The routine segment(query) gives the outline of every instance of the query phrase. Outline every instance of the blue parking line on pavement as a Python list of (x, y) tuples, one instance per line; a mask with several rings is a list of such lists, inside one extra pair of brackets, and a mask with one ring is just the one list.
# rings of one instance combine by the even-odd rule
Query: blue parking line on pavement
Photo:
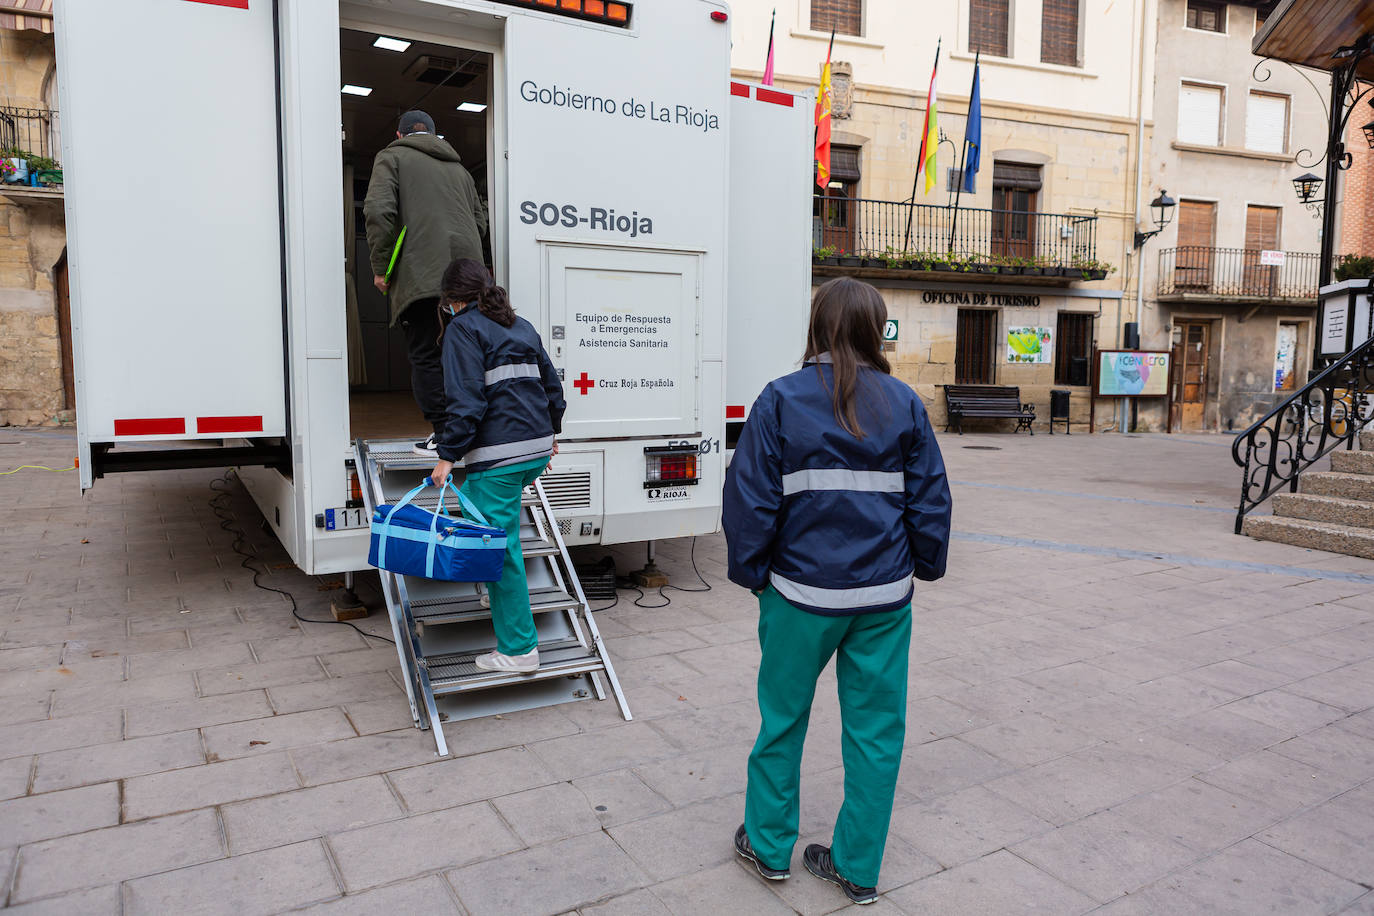
[(1239, 561), (1100, 546), (1065, 543), (1029, 538), (956, 531), (952, 535), (953, 539), (1008, 546), (1129, 559), (1164, 562), (1178, 565), (1270, 574), (1300, 578), (1342, 581), (1365, 585), (1374, 585), (1374, 575)]
[(993, 489), (1042, 495), (1062, 496), (1156, 507), (1185, 509), (1234, 515), (1235, 509), (1174, 503), (1162, 501), (1055, 490), (988, 483), (980, 483), (964, 481), (949, 481), (953, 486)]

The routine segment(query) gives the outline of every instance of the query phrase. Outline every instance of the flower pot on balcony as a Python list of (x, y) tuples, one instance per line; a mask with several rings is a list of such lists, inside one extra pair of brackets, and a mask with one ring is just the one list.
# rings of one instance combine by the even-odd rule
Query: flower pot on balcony
[(1059, 277), (1066, 276), (1066, 268), (1058, 266), (1047, 266), (1042, 268), (1043, 275), (1049, 277)]
[(864, 257), (862, 259), (861, 266), (865, 268), (884, 268), (888, 265), (884, 259), (875, 257)]
[(900, 266), (902, 269), (919, 271), (929, 269), (928, 262), (916, 259), (909, 259), (901, 262)]
[(1098, 269), (1094, 269), (1087, 272), (1087, 279), (1092, 280), (1102, 280), (1106, 278), (1107, 274), (1107, 270)]
[(1023, 275), (1032, 276), (1040, 276), (1043, 272), (1043, 268), (1039, 266), (1025, 266), (1020, 269), (1020, 271)]
[(838, 266), (838, 258), (833, 256), (828, 257), (813, 257), (813, 264), (817, 266)]
[(862, 265), (863, 260), (860, 256), (846, 255), (842, 255), (838, 257), (838, 265), (844, 267), (858, 267)]
[(29, 180), (29, 169), (27, 160), (20, 158), (9, 158), (7, 161), (11, 168), (5, 170), (6, 174), (5, 180), (7, 183), (28, 184)]

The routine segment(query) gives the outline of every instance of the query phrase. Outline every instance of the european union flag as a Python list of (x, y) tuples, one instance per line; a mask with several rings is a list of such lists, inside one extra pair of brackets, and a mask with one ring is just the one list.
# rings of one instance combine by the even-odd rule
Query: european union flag
[(981, 136), (981, 100), (979, 66), (976, 59), (966, 129), (966, 161), (963, 177), (963, 190), (972, 194), (975, 189), (974, 179), (980, 164)]

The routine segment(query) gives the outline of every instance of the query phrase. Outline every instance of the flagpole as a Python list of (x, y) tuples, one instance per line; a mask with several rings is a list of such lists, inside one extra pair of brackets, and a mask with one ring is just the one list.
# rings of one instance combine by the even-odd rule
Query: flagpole
[[(966, 114), (965, 136), (961, 151), (958, 177), (951, 221), (951, 229), (949, 245), (949, 250), (953, 251), (954, 241), (956, 233), (960, 198), (962, 189), (965, 183), (964, 170), (968, 145), (968, 121), (971, 111)], [(974, 82), (970, 92), (969, 103), (971, 107), (977, 83), (980, 50), (975, 52)]]
[[(908, 212), (908, 219), (903, 249), (904, 253), (909, 250), (910, 238), (915, 206), (915, 198), (920, 176), (924, 166), (924, 161), (919, 161), (913, 179), (913, 190), (910, 198), (911, 206)], [(925, 141), (929, 112), (930, 100), (928, 91), (927, 104), (927, 112), (922, 124), (923, 146)], [(938, 60), (943, 37), (939, 37), (937, 41), (937, 49), (935, 57), (935, 68), (938, 69)]]
[(773, 83), (773, 54), (774, 32), (776, 13), (776, 8), (774, 8), (770, 22), (770, 28), (765, 70), (762, 84), (771, 86)]

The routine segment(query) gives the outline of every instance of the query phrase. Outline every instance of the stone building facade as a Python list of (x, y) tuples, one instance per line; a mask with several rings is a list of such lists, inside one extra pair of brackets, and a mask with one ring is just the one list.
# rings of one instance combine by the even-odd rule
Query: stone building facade
[[(5, 185), (0, 186), (0, 425), (51, 425), (74, 420), (74, 404), (69, 403), (70, 346), (57, 291), (65, 281), (65, 226), (61, 191)], [(55, 54), (50, 15), (0, 16), (0, 104), (10, 118), (0, 129), (15, 132), (3, 140), (21, 145), (35, 153), (60, 160), (57, 143)], [(21, 115), (16, 118), (14, 112), (49, 113), (50, 117)]]
[[(945, 420), (941, 386), (964, 381), (1016, 385), (1043, 418), (1049, 415), (1051, 389), (1068, 388), (1075, 420), (1086, 426), (1090, 391), (1083, 373), (1093, 348), (1117, 347), (1125, 324), (1138, 316), (1134, 246), (1140, 137), (1151, 130), (1153, 61), (1142, 35), (1146, 26), (1153, 36), (1154, 0), (1099, 5), (1071, 0), (1019, 0), (1014, 5), (993, 0), (935, 0), (918, 4), (897, 0), (787, 0), (777, 5), (775, 83), (796, 91), (816, 88), (832, 25), (836, 31), (833, 56), (852, 101), (847, 117), (835, 117), (832, 126), (832, 192), (854, 200), (853, 204), (818, 203), (814, 235), (818, 248), (841, 247), (852, 238), (858, 247), (935, 252), (946, 250), (945, 226), (963, 143), (976, 53), (981, 71), (982, 154), (974, 192), (959, 194), (960, 230), (987, 248), (990, 220), (993, 255), (1033, 254), (1047, 247), (1076, 258), (1091, 250), (1092, 259), (1112, 265), (1106, 279), (1061, 278), (814, 267), (815, 282), (844, 271), (879, 285), (900, 331), (893, 350), (894, 373), (919, 392), (937, 423)], [(916, 239), (892, 232), (865, 246), (862, 226), (903, 213), (901, 202), (911, 200), (937, 40), (941, 45), (937, 94), (938, 125), (944, 138), (937, 153), (939, 184), (927, 194), (916, 188)], [(734, 77), (754, 81), (762, 75), (772, 3), (745, 0), (732, 4)], [(1007, 341), (1011, 332), (1034, 327), (1048, 332), (1051, 355), (1042, 362), (1020, 362)], [(1014, 243), (996, 211), (1025, 210), (1032, 228)], [(1059, 333), (1071, 326), (1078, 365), (1072, 378)], [(860, 225), (847, 236), (832, 226), (838, 206)], [(970, 345), (987, 364), (969, 370)], [(950, 250), (980, 244), (960, 236)], [(940, 224), (934, 232), (919, 230), (924, 220)]]
[[(1325, 144), (1325, 101), (1330, 89), (1327, 75), (1257, 58), (1250, 48), (1259, 23), (1275, 4), (1266, 0), (1160, 0), (1153, 42), (1157, 73), (1154, 106), (1157, 124), (1148, 158), (1148, 194), (1164, 190), (1178, 203), (1171, 224), (1144, 245), (1142, 346), (1173, 352), (1174, 425), (1186, 430), (1241, 430), (1260, 418), (1307, 379), (1316, 313), (1320, 242), (1319, 212), (1300, 203), (1291, 180), (1306, 171)], [(1154, 403), (1141, 416), (1147, 428), (1163, 429), (1165, 405)]]

